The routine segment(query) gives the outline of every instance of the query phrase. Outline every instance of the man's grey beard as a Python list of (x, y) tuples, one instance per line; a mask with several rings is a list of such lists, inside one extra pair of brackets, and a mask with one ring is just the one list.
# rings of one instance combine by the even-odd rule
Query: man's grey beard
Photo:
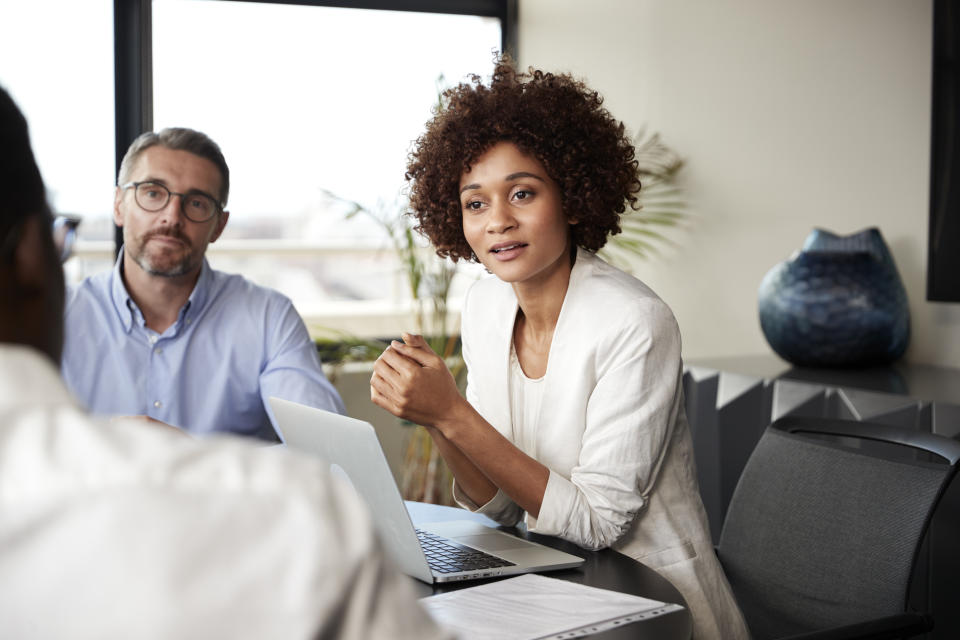
[(154, 266), (149, 259), (146, 247), (151, 237), (155, 235), (169, 235), (173, 237), (178, 237), (186, 242), (185, 236), (176, 232), (164, 234), (161, 230), (146, 235), (142, 239), (139, 250), (136, 254), (131, 253), (131, 256), (138, 265), (148, 274), (155, 276), (172, 278), (182, 276), (196, 268), (198, 260), (193, 252), (188, 253), (177, 263), (166, 269), (160, 269)]
[(193, 254), (186, 256), (178, 263), (167, 269), (163, 270), (154, 267), (145, 255), (145, 251), (141, 251), (138, 255), (133, 256), (136, 263), (147, 273), (151, 275), (156, 276), (172, 278), (182, 276), (190, 271), (194, 268), (193, 259)]

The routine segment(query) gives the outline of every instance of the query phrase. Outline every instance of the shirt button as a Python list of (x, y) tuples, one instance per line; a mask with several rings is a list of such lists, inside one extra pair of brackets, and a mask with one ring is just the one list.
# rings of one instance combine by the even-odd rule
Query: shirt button
[(189, 318), (188, 317), (185, 321), (187, 325), (191, 324), (192, 320)]
[(154, 406), (155, 408), (159, 408), (162, 407), (162, 402), (158, 400), (154, 402)]
[(162, 348), (156, 348), (154, 351), (154, 353), (159, 355), (160, 354), (164, 351), (163, 350)]
[(156, 343), (158, 339), (159, 338), (155, 335), (150, 335), (149, 338), (148, 338), (151, 345)]

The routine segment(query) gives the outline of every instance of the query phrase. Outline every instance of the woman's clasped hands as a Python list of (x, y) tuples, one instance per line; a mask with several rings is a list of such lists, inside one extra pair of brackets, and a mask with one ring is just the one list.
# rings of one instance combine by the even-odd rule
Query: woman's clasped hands
[(375, 363), (371, 381), (371, 399), (375, 404), (399, 417), (424, 426), (442, 429), (444, 423), (457, 413), (457, 408), (466, 402), (459, 392), (454, 378), (444, 362), (431, 348), (421, 335), (403, 333), (403, 342), (394, 340), (384, 351)]

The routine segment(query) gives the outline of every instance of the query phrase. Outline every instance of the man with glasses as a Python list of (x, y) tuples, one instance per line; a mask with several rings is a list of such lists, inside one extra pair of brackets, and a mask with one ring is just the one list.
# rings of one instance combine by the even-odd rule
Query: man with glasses
[(26, 123), (7, 92), (0, 91), (0, 379), (0, 638), (99, 638), (104, 639), (231, 638), (449, 639), (418, 607), (408, 579), (393, 568), (383, 554), (367, 511), (349, 488), (331, 481), (322, 463), (282, 449), (253, 446), (250, 440), (228, 437), (197, 440), (141, 423), (98, 421), (80, 409), (58, 376), (63, 321), (64, 282), (43, 183), (29, 145)]
[(92, 276), (67, 292), (66, 337), (62, 366), (65, 381), (78, 398), (97, 414), (143, 416), (199, 435), (222, 430), (276, 441), (275, 424), (267, 400), (271, 395), (343, 414), (343, 402), (323, 373), (313, 341), (289, 299), (275, 291), (257, 286), (240, 276), (212, 270), (204, 257), (207, 246), (219, 238), (228, 220), (229, 169), (217, 144), (204, 134), (184, 127), (142, 134), (130, 146), (121, 164), (114, 202), (114, 220), (123, 230), (123, 246), (112, 271)]

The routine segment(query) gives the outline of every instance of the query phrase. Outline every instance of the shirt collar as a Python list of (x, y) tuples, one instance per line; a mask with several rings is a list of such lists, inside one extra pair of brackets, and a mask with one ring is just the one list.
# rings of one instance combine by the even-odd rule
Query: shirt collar
[(133, 325), (134, 317), (134, 304), (123, 282), (122, 273), (122, 267), (124, 255), (124, 247), (121, 246), (112, 272), (110, 292), (112, 302), (125, 332), (129, 333)]
[[(135, 317), (138, 312), (135, 303), (130, 296), (123, 281), (122, 272), (124, 253), (124, 247), (121, 247), (113, 269), (110, 292), (112, 302), (125, 332), (129, 333), (133, 326)], [(178, 319), (178, 324), (183, 321), (187, 310), (191, 310), (194, 315), (203, 308), (208, 298), (213, 276), (213, 272), (204, 256), (199, 278), (187, 302), (181, 310)]]
[(208, 298), (212, 284), (213, 278), (213, 271), (209, 265), (207, 259), (204, 257), (199, 278), (180, 316), (179, 321), (183, 320), (185, 311), (190, 309), (191, 315), (195, 315), (203, 309)]

